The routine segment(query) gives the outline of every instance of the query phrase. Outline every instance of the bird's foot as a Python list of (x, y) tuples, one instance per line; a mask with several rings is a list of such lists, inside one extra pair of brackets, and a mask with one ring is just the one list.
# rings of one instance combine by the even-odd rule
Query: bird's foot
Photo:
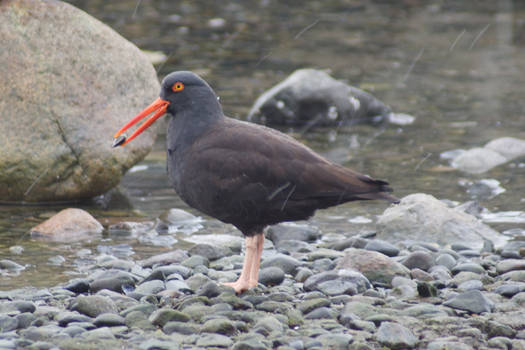
[(228, 286), (234, 289), (236, 293), (236, 294), (240, 294), (245, 291), (252, 288), (256, 287), (258, 285), (257, 281), (252, 281), (244, 279), (239, 279), (235, 282), (230, 282), (222, 283), (223, 285)]

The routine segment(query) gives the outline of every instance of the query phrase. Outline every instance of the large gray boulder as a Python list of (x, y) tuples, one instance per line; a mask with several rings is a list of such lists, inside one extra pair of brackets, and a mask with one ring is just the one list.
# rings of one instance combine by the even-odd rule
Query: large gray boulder
[(391, 113), (390, 107), (386, 105), (367, 92), (348, 85), (333, 78), (324, 71), (311, 69), (302, 69), (296, 71), (283, 81), (262, 94), (256, 101), (248, 115), (250, 121), (271, 125), (311, 126), (315, 125), (324, 126), (334, 126), (342, 124), (353, 124), (359, 122), (379, 122), (388, 117)]
[(379, 232), (377, 238), (392, 242), (407, 240), (437, 243), (444, 246), (456, 243), (466, 244), (477, 250), (482, 247), (484, 240), (492, 241), (495, 245), (500, 246), (504, 244), (505, 240), (503, 236), (473, 216), (462, 211), (449, 207), (443, 202), (428, 194), (416, 193), (402, 198), (399, 204), (388, 208), (378, 219)]
[(155, 71), (141, 51), (107, 26), (75, 7), (59, 1), (23, 0), (5, 0), (0, 2), (0, 37), (2, 41), (0, 52), (0, 154), (0, 201), (28, 202), (76, 200), (96, 196), (114, 187), (128, 168), (145, 157), (154, 142), (154, 130), (149, 131), (125, 147), (115, 150), (111, 148), (113, 135), (122, 125), (158, 96), (159, 86)]

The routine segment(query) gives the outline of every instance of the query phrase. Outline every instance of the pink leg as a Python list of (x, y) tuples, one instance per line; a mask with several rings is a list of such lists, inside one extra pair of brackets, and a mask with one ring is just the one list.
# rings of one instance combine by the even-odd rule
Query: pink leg
[(224, 283), (222, 284), (232, 287), (238, 295), (244, 291), (257, 286), (258, 282), (258, 275), (264, 240), (264, 234), (261, 234), (245, 238), (246, 252), (242, 271), (240, 277), (236, 282)]

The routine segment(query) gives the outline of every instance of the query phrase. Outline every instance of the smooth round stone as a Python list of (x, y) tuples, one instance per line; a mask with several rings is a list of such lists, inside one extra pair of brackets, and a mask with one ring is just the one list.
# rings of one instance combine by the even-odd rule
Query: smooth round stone
[(312, 311), (320, 307), (325, 307), (330, 306), (330, 302), (328, 299), (324, 298), (316, 298), (312, 299), (309, 299), (304, 301), (297, 305), (297, 307), (303, 314), (307, 314)]
[(14, 317), (12, 317), (4, 315), (0, 315), (0, 332), (4, 333), (16, 330), (18, 327), (18, 320)]
[(507, 297), (511, 297), (521, 292), (525, 292), (525, 283), (522, 283), (519, 282), (515, 283), (510, 283), (498, 286), (494, 291), (494, 292), (504, 296)]
[(17, 315), (15, 317), (18, 323), (17, 329), (24, 329), (29, 327), (32, 323), (32, 322), (36, 320), (36, 316), (33, 314), (28, 312), (24, 312)]
[(260, 318), (256, 323), (253, 329), (261, 328), (265, 330), (268, 334), (271, 333), (276, 332), (280, 333), (284, 331), (284, 327), (283, 323), (279, 321), (276, 317), (272, 316), (267, 316)]
[(263, 284), (263, 285), (270, 286), (278, 285), (282, 283), (285, 277), (285, 273), (279, 267), (271, 266), (261, 269), (259, 273), (259, 282)]
[(104, 313), (96, 317), (93, 323), (98, 327), (112, 327), (121, 326), (126, 324), (124, 318), (116, 314), (110, 313)]
[(233, 322), (226, 318), (217, 318), (206, 321), (200, 328), (201, 333), (214, 333), (226, 335), (232, 335), (236, 333), (236, 328)]
[(425, 251), (415, 251), (411, 253), (400, 262), (405, 266), (410, 269), (418, 268), (424, 271), (428, 271), (431, 267), (435, 265), (434, 259), (433, 255)]
[(364, 249), (369, 250), (376, 251), (386, 255), (390, 257), (396, 256), (399, 254), (400, 250), (389, 242), (383, 240), (375, 239), (377, 240), (372, 240), (367, 243), (364, 247)]
[(160, 280), (152, 280), (143, 283), (137, 286), (134, 292), (139, 294), (148, 295), (152, 295), (157, 293), (166, 289), (166, 286), (164, 282)]
[(152, 339), (148, 339), (140, 344), (139, 349), (140, 350), (180, 350), (180, 347), (178, 343), (171, 340)]
[(204, 266), (208, 267), (209, 265), (209, 259), (203, 256), (199, 255), (193, 255), (181, 262), (181, 265), (187, 267), (191, 269), (195, 268), (198, 266)]
[(206, 258), (210, 261), (217, 260), (224, 257), (232, 255), (232, 252), (230, 248), (223, 246), (218, 246), (210, 244), (204, 243), (198, 243), (188, 250), (188, 254), (193, 255), (198, 255)]
[(264, 350), (269, 349), (268, 345), (263, 343), (261, 340), (254, 338), (248, 338), (250, 339), (246, 339), (236, 342), (232, 348), (232, 350)]
[(525, 270), (525, 259), (507, 259), (500, 262), (496, 265), (496, 270), (498, 274), (502, 274), (515, 270)]
[(197, 346), (202, 347), (215, 347), (226, 348), (230, 347), (233, 343), (233, 342), (230, 337), (218, 334), (213, 334), (207, 333), (200, 336), (199, 337), (196, 343)]
[(150, 315), (149, 319), (152, 324), (163, 327), (167, 323), (171, 321), (187, 322), (191, 319), (188, 314), (169, 308), (163, 308), (157, 310)]
[(82, 327), (74, 325), (73, 325), (65, 328), (62, 332), (70, 336), (70, 337), (74, 337), (86, 331), (86, 329)]
[(436, 340), (431, 342), (427, 345), (427, 350), (441, 350), (445, 349), (450, 350), (472, 350), (472, 348), (470, 345), (461, 343), (461, 342)]
[(467, 258), (471, 258), (480, 257), (481, 255), (481, 253), (479, 251), (475, 250), (467, 249), (469, 250), (463, 250), (459, 251), (459, 254), (464, 257)]
[(418, 268), (417, 268), (410, 270), (410, 275), (412, 278), (413, 279), (417, 281), (427, 281), (425, 282), (433, 281), (434, 279), (431, 274)]
[(484, 312), (491, 312), (494, 307), (494, 303), (489, 299), (484, 296), (480, 291), (476, 290), (472, 290), (470, 291), (464, 292), (444, 302), (443, 305), (456, 309), (464, 310), (473, 313), (480, 314)]
[(177, 291), (181, 292), (182, 293), (194, 293), (186, 283), (186, 282), (182, 280), (172, 279), (174, 280), (169, 280), (165, 282), (165, 286), (166, 290)]
[(114, 277), (100, 278), (96, 279), (90, 283), (90, 288), (89, 288), (92, 293), (95, 293), (101, 290), (105, 289), (120, 293), (122, 293), (124, 287), (129, 285), (134, 286), (135, 282), (133, 278), (127, 274), (123, 272), (117, 273)]
[(440, 265), (436, 265), (429, 270), (431, 276), (435, 279), (439, 281), (446, 282), (450, 280), (452, 278), (449, 270), (444, 266)]
[(418, 338), (413, 334), (411, 330), (399, 324), (392, 322), (382, 322), (381, 325), (377, 331), (376, 336), (377, 341), (384, 345), (393, 349), (412, 348), (416, 346), (418, 342)]
[(456, 285), (459, 285), (464, 282), (471, 280), (480, 280), (482, 276), (479, 274), (473, 272), (465, 271), (461, 271), (463, 272), (459, 272), (456, 276), (454, 276), (453, 280)]
[(432, 304), (423, 303), (423, 304), (414, 305), (404, 309), (401, 312), (402, 315), (414, 317), (421, 319), (433, 318), (441, 316), (447, 316), (447, 313), (442, 308)]
[(167, 334), (177, 333), (187, 335), (193, 334), (197, 334), (199, 331), (199, 326), (195, 324), (187, 322), (169, 321), (171, 322), (166, 323), (163, 328), (163, 332)]
[(312, 264), (311, 267), (314, 271), (318, 271), (320, 272), (325, 271), (329, 271), (334, 270), (336, 264), (332, 259), (326, 258), (323, 258), (315, 260)]
[(125, 317), (125, 323), (128, 327), (133, 328), (137, 328), (143, 330), (155, 330), (156, 328), (149, 320), (147, 316), (142, 312), (138, 311), (133, 311), (128, 313)]
[(295, 280), (298, 282), (303, 282), (313, 275), (313, 272), (309, 269), (304, 267), (300, 267), (297, 271), (296, 275), (295, 276)]
[(90, 285), (89, 280), (85, 279), (75, 279), (70, 281), (63, 287), (66, 289), (70, 291), (78, 294), (82, 293), (86, 293), (89, 291)]
[(324, 334), (317, 337), (316, 340), (320, 341), (324, 349), (348, 349), (349, 344), (353, 341), (353, 336), (349, 334)]
[(462, 283), (458, 285), (458, 289), (462, 291), (477, 290), (481, 290), (483, 287), (483, 283), (479, 280), (474, 279), (476, 280), (471, 280), (463, 282)]
[(298, 260), (292, 257), (282, 254), (277, 254), (275, 255), (264, 259), (264, 260), (261, 264), (261, 268), (264, 268), (272, 266), (280, 268), (284, 273), (294, 275), (299, 267), (303, 264)]
[(304, 316), (305, 319), (331, 319), (336, 318), (337, 314), (337, 312), (327, 307), (321, 307), (312, 311)]
[(315, 248), (311, 245), (305, 242), (296, 240), (279, 240), (277, 245), (276, 247), (279, 252), (284, 253), (307, 253), (312, 252)]
[(92, 317), (96, 317), (101, 314), (106, 313), (118, 313), (118, 308), (114, 301), (108, 297), (101, 296), (97, 295), (90, 295), (86, 296), (80, 295), (76, 299), (73, 309), (85, 315)]
[(486, 272), (484, 268), (479, 264), (471, 262), (466, 262), (468, 263), (462, 263), (455, 266), (451, 270), (454, 275), (460, 272), (465, 272), (463, 271), (471, 272), (479, 274), (483, 274)]
[(91, 318), (81, 314), (77, 312), (73, 312), (65, 311), (64, 312), (60, 312), (55, 318), (58, 323), (60, 327), (66, 327), (69, 323), (74, 322), (91, 322), (92, 320)]
[(213, 298), (221, 294), (223, 290), (221, 286), (220, 286), (214, 281), (210, 281), (212, 280), (206, 282), (196, 290), (196, 295), (203, 296), (210, 298)]
[(108, 327), (100, 327), (102, 328), (98, 328), (84, 332), (81, 336), (87, 341), (97, 341), (111, 339), (111, 340), (115, 339), (115, 335), (112, 332)]
[(446, 268), (450, 270), (455, 266), (457, 262), (455, 258), (451, 255), (447, 253), (445, 253), (437, 256), (436, 260), (436, 264), (439, 265), (445, 266)]

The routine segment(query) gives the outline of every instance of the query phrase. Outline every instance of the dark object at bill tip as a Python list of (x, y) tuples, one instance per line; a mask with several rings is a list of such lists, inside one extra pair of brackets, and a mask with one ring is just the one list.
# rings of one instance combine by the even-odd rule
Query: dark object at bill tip
[(126, 136), (121, 135), (114, 139), (112, 146), (114, 148), (122, 145), (126, 140)]

